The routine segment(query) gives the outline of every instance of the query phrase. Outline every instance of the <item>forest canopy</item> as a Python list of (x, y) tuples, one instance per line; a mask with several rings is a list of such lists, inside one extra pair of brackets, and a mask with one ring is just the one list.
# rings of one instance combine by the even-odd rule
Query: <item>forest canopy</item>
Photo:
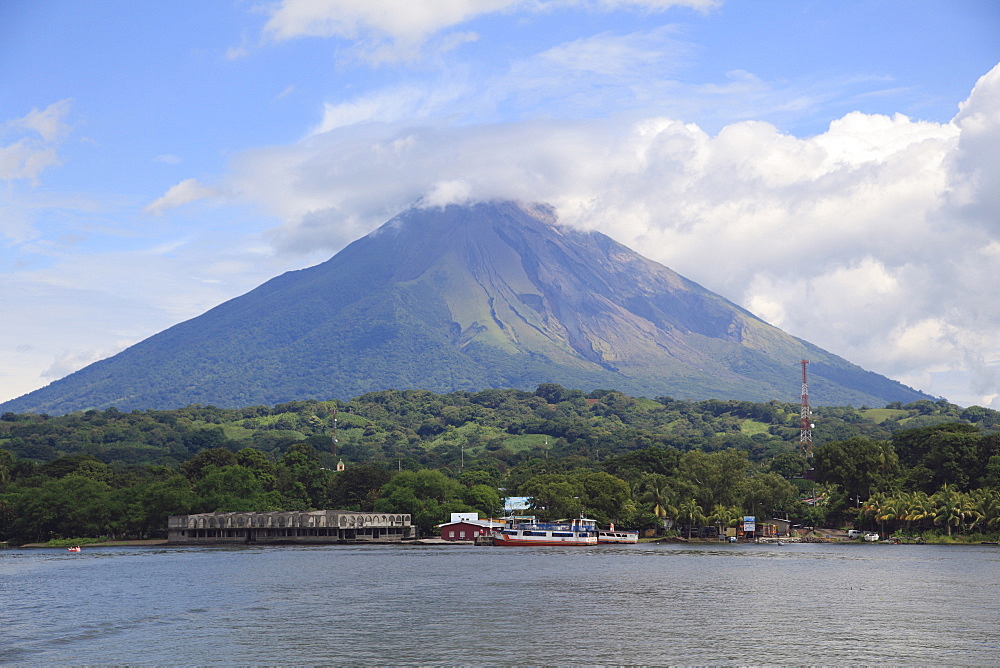
[[(63, 537), (152, 537), (164, 535), (167, 515), (234, 510), (295, 510), (329, 508), (407, 512), (425, 534), (455, 511), (478, 511), (483, 517), (500, 515), (503, 496), (531, 496), (537, 514), (548, 519), (585, 513), (603, 523), (647, 529), (675, 526), (730, 526), (742, 515), (786, 517), (805, 526), (890, 523), (911, 529), (985, 531), (998, 529), (989, 504), (1000, 488), (1000, 412), (927, 400), (878, 408), (820, 407), (813, 409), (815, 455), (807, 460), (799, 446), (799, 405), (777, 402), (651, 400), (604, 389), (586, 393), (545, 383), (534, 392), (499, 390), (442, 394), (414, 390), (374, 392), (348, 401), (300, 401), (235, 409), (196, 405), (165, 411), (90, 410), (61, 416), (7, 413), (0, 416), (0, 539), (23, 543)], [(938, 522), (939, 512), (890, 512), (875, 503), (942, 505), (942, 494), (967, 508)]]

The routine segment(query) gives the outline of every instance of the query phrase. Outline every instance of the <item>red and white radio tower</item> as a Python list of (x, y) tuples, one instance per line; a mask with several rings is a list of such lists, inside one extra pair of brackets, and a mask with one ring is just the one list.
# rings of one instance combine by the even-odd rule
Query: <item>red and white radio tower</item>
[(811, 459), (813, 452), (812, 430), (813, 426), (811, 418), (811, 412), (809, 404), (809, 400), (807, 378), (807, 365), (810, 361), (801, 359), (802, 375), (801, 404), (800, 421), (800, 449), (807, 458)]

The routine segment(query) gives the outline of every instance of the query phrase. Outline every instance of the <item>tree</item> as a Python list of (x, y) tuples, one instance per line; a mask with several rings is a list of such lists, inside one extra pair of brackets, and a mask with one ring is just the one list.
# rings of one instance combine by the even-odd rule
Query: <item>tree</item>
[(574, 518), (580, 516), (584, 510), (584, 488), (579, 481), (566, 474), (542, 474), (529, 479), (522, 487), (522, 491), (532, 499), (532, 506), (543, 518), (550, 519)]
[(870, 496), (872, 492), (882, 487), (886, 487), (898, 471), (898, 461), (891, 443), (862, 437), (856, 437), (841, 441), (830, 442), (817, 447), (814, 452), (814, 464), (817, 482), (838, 484), (847, 491), (849, 497), (857, 504)]
[(562, 385), (555, 383), (543, 383), (538, 385), (534, 394), (544, 400), (549, 404), (557, 404), (564, 400), (566, 390)]
[(691, 539), (691, 532), (694, 525), (700, 525), (706, 518), (704, 514), (703, 509), (694, 498), (689, 498), (678, 504), (678, 514), (677, 518), (680, 523), (687, 526), (687, 538)]
[(681, 481), (693, 486), (694, 495), (699, 504), (705, 507), (713, 507), (717, 504), (728, 505), (735, 505), (742, 502), (749, 464), (747, 453), (733, 449), (728, 449), (720, 452), (706, 453), (698, 450), (687, 452), (682, 456), (677, 476)]
[(110, 477), (110, 472), (106, 470), (108, 466), (92, 455), (86, 454), (75, 454), (58, 458), (39, 467), (39, 473), (55, 478), (60, 478), (75, 473), (94, 479), (103, 479), (107, 481)]
[(801, 477), (807, 469), (808, 465), (803, 455), (797, 452), (783, 452), (776, 455), (771, 461), (768, 466), (771, 472), (776, 473), (787, 479)]
[(200, 452), (181, 466), (181, 471), (190, 479), (194, 481), (202, 476), (202, 471), (205, 467), (210, 465), (219, 468), (235, 464), (237, 463), (236, 457), (233, 452), (225, 448), (220, 447), (204, 450)]
[(508, 471), (505, 480), (507, 493), (513, 495), (530, 495), (525, 488), (527, 482), (537, 476), (547, 474), (561, 474), (567, 471), (566, 460), (554, 458), (549, 459), (541, 458), (533, 458), (519, 464)]
[(250, 469), (237, 465), (219, 467), (208, 465), (201, 470), (202, 475), (195, 485), (199, 498), (197, 505), (201, 512), (224, 512), (265, 510), (264, 491), (262, 484)]
[(776, 473), (761, 473), (751, 477), (745, 484), (745, 493), (742, 505), (752, 515), (763, 518), (775, 515), (780, 512), (787, 512), (797, 500), (796, 489), (786, 480)]
[(62, 537), (96, 537), (105, 532), (109, 522), (107, 498), (109, 488), (106, 483), (71, 474), (58, 479), (48, 480), (39, 487), (23, 489), (16, 497), (13, 506), (13, 533), (15, 538), (26, 542), (47, 540)]
[(662, 520), (657, 516), (652, 513), (640, 511), (632, 518), (630, 523), (632, 528), (640, 531), (655, 530), (662, 528)]
[(195, 429), (187, 433), (184, 438), (185, 445), (192, 452), (197, 452), (209, 449), (220, 449), (224, 447), (228, 440), (225, 435), (225, 433), (221, 427), (212, 427), (208, 428)]
[(0, 489), (10, 481), (14, 462), (14, 457), (8, 450), (0, 449)]
[(631, 489), (626, 482), (605, 472), (580, 473), (577, 477), (583, 489), (584, 512), (591, 514), (601, 524), (605, 525), (616, 522), (621, 523), (624, 519), (629, 518), (635, 513), (635, 506), (632, 500)]
[(961, 527), (972, 508), (966, 495), (945, 484), (933, 497), (934, 507), (934, 524), (945, 525), (949, 538), (952, 534), (952, 527)]
[(707, 520), (716, 526), (720, 534), (724, 533), (724, 528), (735, 526), (737, 521), (742, 517), (741, 509), (735, 506), (725, 506), (717, 503), (709, 516), (708, 514)]
[(166, 529), (168, 516), (189, 514), (195, 506), (198, 500), (188, 479), (180, 475), (174, 475), (167, 479), (142, 486), (137, 491), (136, 500), (138, 515), (137, 530), (142, 538), (162, 533)]
[(319, 508), (325, 501), (328, 485), (328, 476), (334, 473), (322, 470), (318, 454), (313, 447), (305, 443), (296, 443), (291, 445), (282, 457), (276, 469), (276, 488), (296, 509)]
[(879, 534), (884, 533), (884, 525), (885, 521), (895, 519), (897, 514), (896, 509), (893, 503), (893, 499), (883, 492), (879, 492), (872, 495), (864, 502), (860, 508), (862, 515), (879, 524)]
[(656, 446), (633, 451), (622, 455), (611, 457), (601, 463), (601, 467), (604, 471), (622, 479), (629, 480), (638, 478), (645, 474), (654, 474), (669, 475), (675, 472), (681, 459), (681, 453), (677, 449)]
[(925, 493), (921, 491), (904, 493), (900, 501), (900, 509), (901, 517), (905, 522), (905, 529), (908, 533), (912, 526), (913, 522), (919, 522), (933, 517), (933, 503), (930, 497)]
[(382, 489), (382, 497), (375, 502), (375, 511), (383, 512), (409, 513), (414, 524), (425, 533), (430, 533), (435, 525), (448, 519), (448, 513), (474, 510), (462, 501), (461, 495), (464, 489), (461, 484), (436, 470), (423, 469), (419, 471), (405, 471), (397, 473)]
[(503, 504), (495, 487), (480, 484), (472, 486), (465, 491), (462, 496), (465, 503), (474, 508), (481, 514), (487, 517), (496, 517), (502, 514)]
[(667, 476), (661, 475), (648, 475), (640, 481), (639, 490), (640, 488), (639, 501), (652, 509), (652, 513), (663, 522), (666, 518), (676, 516), (677, 510), (672, 503), (674, 497), (676, 493), (671, 486)]
[(491, 466), (491, 470), (466, 470), (458, 476), (458, 481), (467, 487), (472, 487), (478, 485), (485, 485), (496, 488), (499, 482), (501, 476), (495, 466)]
[(978, 481), (984, 464), (980, 456), (981, 435), (977, 426), (958, 423), (944, 423), (921, 428), (901, 431), (893, 435), (892, 442), (902, 465), (910, 470), (908, 474), (909, 484), (929, 493), (947, 484), (963, 491), (969, 490), (973, 481)]
[(327, 496), (332, 508), (368, 511), (373, 510), (381, 488), (393, 478), (393, 473), (373, 464), (358, 464), (337, 472), (330, 480)]
[(275, 482), (275, 474), (276, 468), (274, 464), (265, 453), (257, 449), (248, 447), (238, 451), (235, 456), (235, 463), (253, 472), (256, 477), (260, 480), (265, 489), (273, 489)]
[(993, 489), (978, 489), (971, 493), (972, 501), (977, 512), (978, 517), (981, 521), (984, 527), (988, 529), (1000, 526), (1000, 491)]

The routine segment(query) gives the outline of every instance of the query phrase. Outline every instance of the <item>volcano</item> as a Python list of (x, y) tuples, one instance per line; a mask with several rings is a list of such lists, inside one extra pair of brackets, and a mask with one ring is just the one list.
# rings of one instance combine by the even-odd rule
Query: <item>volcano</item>
[(375, 390), (419, 388), (439, 393), (511, 387), (531, 390), (543, 382), (579, 389), (616, 389), (634, 396), (799, 401), (801, 359), (808, 359), (812, 404), (872, 405), (932, 398), (885, 377), (868, 371), (766, 323), (748, 311), (599, 233), (560, 226), (551, 206), (494, 201), (464, 206), (408, 209), (322, 264), (278, 276), (253, 290), (40, 389), (0, 405), (0, 411), (62, 413), (91, 408), (166, 409), (196, 403), (227, 407), (270, 405), (292, 400), (350, 398)]

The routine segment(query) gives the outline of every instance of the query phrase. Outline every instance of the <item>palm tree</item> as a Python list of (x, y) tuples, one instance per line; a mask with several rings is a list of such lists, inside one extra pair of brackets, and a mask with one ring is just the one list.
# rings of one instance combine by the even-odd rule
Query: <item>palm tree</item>
[(883, 506), (887, 498), (884, 493), (879, 492), (871, 495), (868, 500), (861, 504), (859, 511), (861, 517), (869, 518), (877, 522), (877, 517), (881, 514)]
[(990, 489), (977, 490), (980, 492), (977, 500), (982, 517), (985, 528), (992, 528), (1000, 525), (1000, 490)]
[(935, 524), (942, 524), (946, 526), (948, 536), (952, 536), (952, 527), (962, 527), (969, 508), (965, 495), (946, 484), (933, 496), (935, 509), (933, 516)]
[(677, 509), (670, 503), (673, 490), (669, 486), (665, 476), (653, 475), (643, 480), (642, 485), (643, 492), (639, 497), (639, 502), (651, 505), (653, 513), (662, 520), (677, 514)]
[(874, 516), (880, 527), (880, 533), (885, 534), (885, 522), (895, 522), (902, 518), (906, 513), (904, 501), (898, 497), (892, 496), (885, 496), (877, 508)]
[(716, 504), (710, 516), (706, 519), (716, 525), (719, 533), (723, 533), (723, 527), (734, 526), (736, 522), (741, 516), (740, 509), (735, 506), (727, 506), (720, 504)]
[(921, 491), (917, 491), (911, 493), (905, 494), (901, 500), (902, 504), (902, 518), (906, 521), (905, 529), (908, 534), (914, 521), (921, 521), (933, 516), (933, 504), (930, 497), (925, 493)]
[(964, 520), (964, 529), (968, 532), (973, 531), (980, 522), (985, 519), (984, 505), (983, 503), (987, 490), (979, 489), (975, 489), (963, 494)]
[(677, 516), (679, 521), (684, 522), (688, 528), (688, 534), (687, 538), (690, 539), (692, 526), (696, 523), (700, 523), (706, 519), (703, 513), (703, 509), (694, 498), (689, 498), (679, 504)]

